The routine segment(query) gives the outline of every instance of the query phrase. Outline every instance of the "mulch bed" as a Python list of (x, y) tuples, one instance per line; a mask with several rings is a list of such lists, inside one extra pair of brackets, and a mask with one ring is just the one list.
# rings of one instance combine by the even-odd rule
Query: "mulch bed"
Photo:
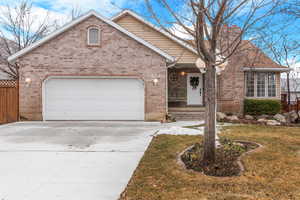
[(236, 176), (240, 175), (243, 170), (244, 170), (242, 165), (240, 161), (240, 157), (245, 153), (253, 150), (259, 147), (259, 145), (255, 143), (239, 141), (234, 141), (226, 139), (220, 139), (221, 146), (216, 149), (216, 161), (213, 163), (206, 163), (202, 161), (203, 148), (202, 144), (197, 143), (187, 150), (180, 155), (180, 158), (184, 164), (186, 169), (190, 169), (199, 172), (203, 173), (206, 175), (220, 177), (227, 177)]

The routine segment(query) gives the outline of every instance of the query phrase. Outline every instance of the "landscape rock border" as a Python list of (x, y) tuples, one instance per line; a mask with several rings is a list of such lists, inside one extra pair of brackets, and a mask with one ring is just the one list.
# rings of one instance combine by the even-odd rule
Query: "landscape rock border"
[(257, 116), (247, 115), (244, 116), (240, 115), (239, 116), (232, 114), (226, 114), (221, 112), (217, 112), (217, 121), (220, 122), (240, 123), (247, 124), (267, 125), (268, 126), (300, 126), (299, 122), (297, 125), (297, 120), (300, 121), (300, 119), (295, 111), (290, 111), (292, 112), (287, 113), (272, 115), (261, 115)]
[(182, 155), (194, 147), (194, 145), (188, 147), (178, 154), (176, 160), (177, 160), (177, 164), (183, 169), (194, 173), (201, 174), (205, 176), (217, 178), (229, 178), (238, 177), (242, 175), (245, 171), (246, 168), (244, 166), (242, 160), (242, 158), (251, 153), (257, 152), (262, 150), (264, 146), (258, 143), (254, 142), (239, 140), (234, 140), (234, 142), (240, 143), (244, 143), (257, 145), (257, 148), (251, 150), (244, 153), (236, 159), (238, 160), (236, 161), (239, 166), (240, 170), (239, 174), (236, 176), (219, 177), (215, 176), (210, 176), (205, 174), (205, 173), (193, 170), (194, 169), (187, 169), (186, 165), (185, 164), (182, 160)]

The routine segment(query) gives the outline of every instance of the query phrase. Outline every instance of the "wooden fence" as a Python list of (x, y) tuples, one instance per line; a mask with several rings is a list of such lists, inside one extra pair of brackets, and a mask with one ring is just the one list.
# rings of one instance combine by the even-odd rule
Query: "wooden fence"
[(0, 80), (0, 124), (13, 122), (18, 121), (19, 115), (19, 96), (18, 81), (12, 80)]
[(290, 103), (292, 104), (288, 105), (287, 99), (287, 95), (286, 94), (282, 94), (281, 102), (282, 104), (282, 110), (286, 112), (293, 111), (293, 110), (299, 112), (300, 110), (300, 98), (297, 98), (296, 101)]

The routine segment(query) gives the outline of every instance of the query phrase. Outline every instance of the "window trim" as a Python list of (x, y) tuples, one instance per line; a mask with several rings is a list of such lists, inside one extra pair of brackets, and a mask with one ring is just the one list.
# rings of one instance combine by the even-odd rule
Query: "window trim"
[[(245, 87), (245, 97), (247, 97), (251, 98), (255, 97), (256, 93), (256, 86), (255, 88), (256, 84), (256, 78), (255, 74), (257, 73), (253, 72), (246, 72), (244, 78), (245, 76), (244, 80), (245, 78), (245, 85), (244, 83)], [(248, 79), (247, 75), (252, 73), (253, 75), (253, 96), (247, 96), (247, 92), (248, 88), (247, 89), (248, 82), (246, 81), (248, 81), (247, 77)]]
[[(100, 46), (101, 42), (101, 29), (97, 26), (91, 26), (87, 28), (87, 45), (90, 46)], [(97, 29), (98, 31), (98, 43), (90, 43), (90, 30), (92, 29)]]
[[(268, 92), (268, 83), (267, 76), (268, 78), (268, 73), (264, 72), (257, 72), (259, 73), (255, 73), (256, 82), (255, 89), (256, 87), (256, 91), (255, 96), (258, 98), (264, 98), (269, 97)], [(258, 81), (259, 75), (263, 75), (262, 81), (264, 81), (264, 88), (262, 88), (262, 92), (264, 89), (264, 96), (258, 96)]]
[[(267, 91), (268, 98), (273, 98), (277, 97), (277, 82), (276, 73), (272, 72), (268, 72), (270, 73), (267, 73), (266, 79), (267, 83), (266, 89)], [(269, 93), (269, 76), (270, 74), (274, 74), (274, 81), (275, 89), (274, 87), (275, 91), (275, 95), (274, 96), (270, 96)]]
[[(260, 99), (271, 98), (277, 98), (278, 96), (277, 77), (275, 72), (263, 72), (247, 71), (249, 72), (245, 72), (244, 81), (245, 87), (245, 91), (244, 93), (246, 98), (256, 98)], [(265, 96), (257, 96), (257, 81), (258, 73), (264, 73), (265, 75)], [(254, 73), (254, 95), (252, 96), (247, 96), (247, 80), (246, 75), (247, 77), (247, 73)], [(269, 96), (269, 92), (268, 89), (269, 85), (268, 76), (270, 74), (274, 74), (275, 90), (275, 96)]]

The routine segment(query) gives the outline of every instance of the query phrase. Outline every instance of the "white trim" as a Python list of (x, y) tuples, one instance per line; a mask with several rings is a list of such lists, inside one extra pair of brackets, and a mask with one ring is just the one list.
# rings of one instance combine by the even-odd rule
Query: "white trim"
[(48, 76), (42, 83), (42, 121), (48, 121), (50, 120), (45, 120), (45, 115), (46, 109), (45, 111), (46, 99), (46, 95), (45, 86), (47, 82), (48, 81), (52, 79), (133, 79), (138, 80), (142, 83), (144, 91), (144, 115), (143, 120), (145, 120), (146, 116), (146, 107), (145, 109), (146, 103), (146, 89), (144, 80), (138, 77), (134, 76)]
[(289, 68), (261, 68), (249, 67), (245, 67), (244, 66), (243, 71), (252, 71), (256, 72), (254, 71), (261, 72), (287, 72), (293, 70)]
[(197, 55), (198, 55), (197, 51), (192, 46), (185, 42), (171, 35), (167, 32), (162, 29), (161, 29), (149, 22), (144, 19), (137, 14), (132, 11), (128, 10), (124, 10), (115, 16), (110, 19), (113, 21), (114, 21), (122, 17), (127, 14), (131, 15), (132, 16), (138, 20), (154, 29), (162, 34), (180, 45), (185, 48), (189, 50)]
[(171, 56), (158, 48), (147, 42), (133, 34), (129, 32), (128, 31), (112, 21), (102, 16), (95, 11), (94, 10), (90, 10), (90, 11), (78, 18), (72, 21), (61, 28), (40, 40), (21, 50), (11, 56), (7, 59), (9, 63), (10, 62), (14, 61), (21, 56), (22, 56), (45, 43), (50, 40), (62, 33), (66, 31), (79, 23), (92, 16), (94, 16), (118, 30), (128, 36), (140, 43), (149, 48), (170, 61), (174, 61), (175, 59)]
[[(95, 45), (100, 45), (101, 43), (101, 29), (99, 27), (95, 26), (92, 26), (88, 28), (87, 31), (87, 45), (92, 45), (90, 46)], [(96, 43), (90, 43), (90, 29), (96, 29), (98, 32), (98, 42)]]
[[(272, 99), (280, 97), (278, 95), (277, 88), (278, 90), (277, 83), (277, 78), (275, 73), (273, 72), (253, 72), (254, 74), (254, 96), (247, 96), (247, 83), (246, 74), (245, 72), (244, 79), (245, 89), (244, 94), (245, 98), (252, 99), (250, 98), (261, 99)], [(257, 82), (258, 74), (256, 73), (264, 73), (266, 75), (265, 78), (265, 88), (264, 86), (265, 92), (265, 96), (257, 96)], [(274, 73), (275, 81), (275, 96), (269, 96), (269, 92), (268, 87), (269, 86), (268, 79), (268, 74), (270, 73)]]
[[(275, 73), (273, 73), (274, 77), (275, 91), (275, 96), (272, 97), (277, 97), (278, 96), (277, 91), (278, 87), (277, 89), (277, 77)], [(267, 81), (267, 85), (266, 90), (267, 88), (267, 94), (269, 98), (273, 98), (269, 96), (269, 74), (268, 72), (266, 77)]]

